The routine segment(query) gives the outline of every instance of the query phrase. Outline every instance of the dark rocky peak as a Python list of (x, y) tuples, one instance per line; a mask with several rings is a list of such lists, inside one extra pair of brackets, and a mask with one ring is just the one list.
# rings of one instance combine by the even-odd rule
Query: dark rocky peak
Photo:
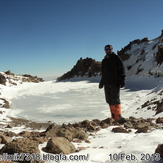
[(163, 61), (163, 46), (162, 45), (158, 45), (158, 50), (156, 54), (156, 60), (158, 65), (161, 65)]
[(90, 77), (95, 76), (100, 72), (101, 62), (95, 61), (94, 59), (90, 58), (88, 58), (88, 57), (84, 59), (82, 58), (79, 59), (74, 67), (69, 71), (60, 77), (56, 79), (59, 81), (69, 79), (75, 77), (75, 76), (78, 77), (80, 76), (81, 77), (85, 76)]

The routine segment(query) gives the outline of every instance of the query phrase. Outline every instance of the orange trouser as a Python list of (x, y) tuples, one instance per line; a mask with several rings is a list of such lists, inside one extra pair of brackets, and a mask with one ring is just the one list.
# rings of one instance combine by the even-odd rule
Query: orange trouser
[(114, 105), (110, 105), (110, 109), (112, 116), (112, 118), (116, 120), (116, 119), (120, 118), (121, 114), (121, 105), (120, 104), (116, 104)]

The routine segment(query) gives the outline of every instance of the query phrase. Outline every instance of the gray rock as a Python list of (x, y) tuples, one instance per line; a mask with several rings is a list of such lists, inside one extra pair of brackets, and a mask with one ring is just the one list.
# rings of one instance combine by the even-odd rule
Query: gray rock
[(10, 103), (6, 100), (7, 99), (1, 98), (0, 99), (1, 100), (5, 103), (1, 106), (7, 109), (11, 108), (10, 107)]
[(122, 127), (115, 127), (117, 128), (113, 128), (111, 131), (115, 133), (129, 133), (129, 131)]
[(163, 123), (163, 116), (162, 118), (158, 118), (156, 119), (156, 123)]
[(6, 85), (6, 79), (4, 75), (0, 73), (0, 84), (5, 85)]
[(141, 128), (140, 128), (135, 132), (138, 133), (147, 133), (150, 128), (151, 127), (146, 126)]
[(29, 140), (31, 139), (24, 138), (20, 138), (8, 143), (3, 147), (2, 148), (0, 151), (1, 154), (4, 153), (12, 154), (17, 153), (31, 153), (29, 154), (36, 153), (40, 153), (39, 149), (38, 148), (38, 143), (35, 141)]
[(0, 135), (1, 141), (2, 144), (6, 144), (12, 141), (12, 138), (8, 136), (2, 135)]
[(159, 153), (161, 158), (163, 158), (163, 144), (159, 144), (156, 149), (155, 152), (155, 153)]
[(46, 148), (47, 151), (54, 154), (61, 154), (59, 153), (68, 154), (76, 152), (74, 151), (76, 150), (74, 145), (65, 138), (63, 137), (54, 137), (56, 138), (51, 138), (48, 142)]

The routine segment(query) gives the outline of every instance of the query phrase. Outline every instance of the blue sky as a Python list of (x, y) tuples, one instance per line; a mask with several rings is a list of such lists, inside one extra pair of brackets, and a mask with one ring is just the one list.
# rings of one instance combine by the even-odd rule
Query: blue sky
[(80, 57), (84, 58), (89, 57), (101, 61), (104, 55), (103, 47), (107, 44), (112, 44), (115, 52), (119, 50), (135, 39), (141, 39), (145, 37), (152, 39), (159, 36), (163, 27), (163, 12), (162, 8), (163, 4), (163, 0), (0, 0), (0, 58), (1, 62), (0, 67), (0, 71), (5, 71), (10, 70), (17, 74), (28, 74), (40, 76), (60, 75), (70, 70)]

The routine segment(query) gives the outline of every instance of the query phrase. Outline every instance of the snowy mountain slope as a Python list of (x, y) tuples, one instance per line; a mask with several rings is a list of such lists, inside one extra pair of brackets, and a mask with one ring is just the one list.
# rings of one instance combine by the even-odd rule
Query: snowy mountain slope
[[(124, 64), (126, 75), (126, 77), (133, 76), (133, 75), (140, 76), (163, 76), (163, 32), (162, 30), (162, 34), (158, 37), (152, 40), (148, 40), (148, 38), (140, 39), (135, 40), (131, 42), (126, 46), (116, 53), (121, 57), (121, 58)], [(60, 81), (64, 80), (79, 81), (87, 79), (88, 80), (93, 81), (93, 80), (97, 81), (97, 77), (96, 79), (95, 76), (99, 76), (98, 81), (100, 78), (100, 68), (101, 62), (93, 60), (92, 58), (88, 58), (84, 59), (80, 58), (71, 70), (64, 74), (56, 80)]]
[(26, 75), (17, 75), (11, 72), (12, 71), (9, 71), (5, 72), (0, 72), (0, 107), (5, 108), (10, 108), (11, 102), (7, 102), (9, 101), (5, 99), (8, 98), (4, 96), (3, 93), (2, 93), (5, 88), (8, 89), (9, 89), (14, 86), (18, 86), (22, 84), (23, 83), (27, 82), (31, 82), (36, 83), (43, 82), (43, 79), (41, 78), (36, 77), (38, 76), (33, 76), (25, 74)]
[[(144, 39), (144, 41), (140, 40), (136, 41), (132, 41), (134, 42), (130, 43), (130, 47), (122, 52), (119, 52), (117, 53), (121, 55), (119, 56), (126, 55), (127, 57), (128, 58), (123, 60), (125, 61), (123, 62), (126, 69), (126, 75), (129, 76), (137, 75), (142, 76), (148, 76), (152, 75), (157, 76), (163, 76), (163, 64), (159, 63), (158, 62), (157, 57), (159, 49), (159, 46), (163, 46), (163, 32), (160, 36), (155, 39), (151, 40)], [(163, 59), (163, 54), (161, 51), (161, 59)]]

